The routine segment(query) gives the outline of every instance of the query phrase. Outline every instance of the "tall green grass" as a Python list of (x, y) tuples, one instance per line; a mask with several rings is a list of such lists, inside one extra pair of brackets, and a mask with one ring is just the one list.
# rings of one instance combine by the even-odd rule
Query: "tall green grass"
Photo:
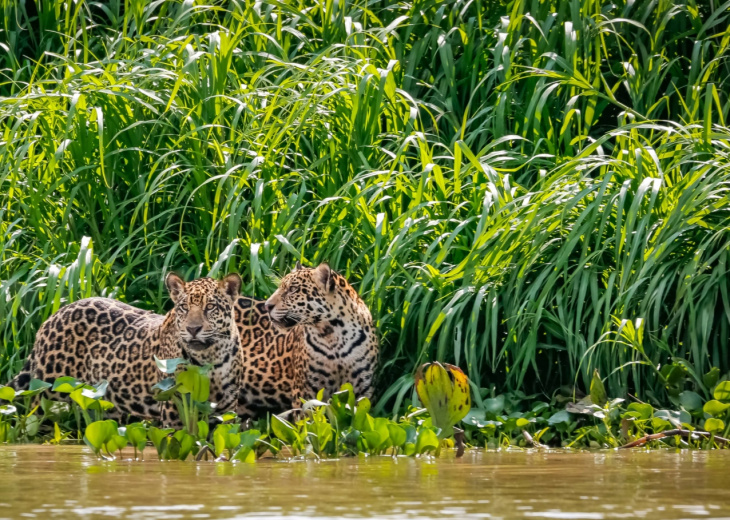
[[(325, 260), (352, 280), (372, 310), (382, 335), (381, 391), (388, 405), (409, 390), (411, 370), (425, 360), (440, 359), (463, 365), (476, 386), (502, 391), (551, 394), (562, 385), (585, 386), (597, 367), (614, 395), (630, 392), (658, 402), (667, 399), (653, 366), (681, 358), (700, 375), (713, 366), (729, 371), (730, 133), (728, 126), (730, 3), (669, 2), (527, 1), (302, 2), (196, 1), (2, 1), (4, 46), (0, 146), (0, 380), (18, 371), (41, 322), (63, 303), (102, 293), (158, 311), (166, 306), (161, 273), (173, 268), (193, 277), (236, 269), (243, 275), (248, 293), (266, 297), (274, 288), (269, 275), (286, 271), (298, 259), (312, 265)], [(642, 353), (613, 340), (623, 320), (643, 320)]]

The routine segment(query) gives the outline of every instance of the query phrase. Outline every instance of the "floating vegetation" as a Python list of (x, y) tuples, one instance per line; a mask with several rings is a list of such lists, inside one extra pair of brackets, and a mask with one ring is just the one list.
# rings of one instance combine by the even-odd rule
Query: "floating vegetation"
[[(171, 376), (156, 385), (158, 401), (174, 403), (180, 414), (182, 428), (164, 428), (146, 421), (121, 425), (103, 416), (113, 405), (104, 399), (107, 388), (106, 381), (94, 386), (69, 378), (58, 378), (53, 385), (35, 379), (26, 391), (16, 393), (11, 387), (0, 387), (0, 398), (8, 402), (0, 407), (0, 442), (46, 442), (54, 444), (83, 440), (100, 458), (113, 458), (128, 449), (136, 460), (152, 448), (160, 460), (207, 460), (253, 462), (263, 457), (329, 459), (346, 456), (438, 456), (454, 447), (458, 457), (469, 447), (513, 449), (536, 448), (619, 448), (668, 446), (703, 449), (730, 447), (727, 439), (730, 410), (730, 381), (719, 381), (710, 373), (705, 382), (711, 383), (712, 399), (704, 400), (694, 393), (683, 393), (677, 409), (657, 409), (649, 404), (609, 398), (600, 374), (595, 370), (589, 394), (581, 397), (557, 394), (550, 403), (507, 394), (481, 399), (482, 407), (472, 408), (469, 381), (461, 370), (448, 364), (432, 363), (423, 365), (414, 377), (418, 401), (407, 405), (393, 418), (373, 416), (369, 398), (358, 398), (348, 383), (324, 403), (321, 397), (303, 402), (300, 409), (254, 421), (243, 421), (233, 412), (218, 413), (209, 399), (208, 367), (196, 367), (181, 359), (157, 361), (159, 368)], [(52, 401), (40, 394), (50, 391), (68, 395), (68, 401)]]

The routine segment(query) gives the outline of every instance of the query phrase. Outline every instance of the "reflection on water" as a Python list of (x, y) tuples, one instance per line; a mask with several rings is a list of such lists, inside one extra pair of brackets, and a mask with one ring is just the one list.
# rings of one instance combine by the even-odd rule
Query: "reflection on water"
[(730, 452), (690, 452), (496, 453), (468, 452), (463, 459), (416, 460), (383, 457), (320, 462), (260, 462), (254, 465), (222, 463), (156, 462), (154, 449), (146, 449), (147, 462), (100, 462), (84, 447), (0, 446), (0, 518), (166, 518), (311, 518), (565, 518), (582, 520), (620, 518), (730, 518)]

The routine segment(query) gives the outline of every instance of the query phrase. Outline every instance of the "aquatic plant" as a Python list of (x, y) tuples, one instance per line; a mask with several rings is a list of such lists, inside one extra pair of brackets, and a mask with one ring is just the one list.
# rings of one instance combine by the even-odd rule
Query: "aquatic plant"
[(196, 436), (204, 431), (207, 436), (208, 428), (208, 419), (213, 409), (209, 402), (210, 390), (210, 380), (207, 376), (213, 365), (206, 365), (201, 367), (191, 364), (187, 360), (180, 358), (168, 360), (160, 360), (154, 357), (158, 368), (164, 374), (174, 374), (174, 377), (167, 378), (154, 385), (155, 399), (159, 401), (173, 401), (186, 431), (190, 436)]

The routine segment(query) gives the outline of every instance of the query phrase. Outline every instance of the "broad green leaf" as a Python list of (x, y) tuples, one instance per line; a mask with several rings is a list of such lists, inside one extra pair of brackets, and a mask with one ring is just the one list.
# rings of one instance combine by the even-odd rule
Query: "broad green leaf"
[(0, 389), (0, 399), (7, 401), (13, 401), (15, 397), (16, 394), (15, 389), (9, 386), (1, 386)]
[(730, 407), (730, 403), (723, 403), (717, 400), (709, 400), (703, 407), (703, 411), (708, 414), (712, 416), (718, 416), (723, 414)]
[(298, 436), (292, 424), (282, 419), (276, 415), (271, 415), (271, 427), (277, 438), (290, 445), (298, 441)]
[(716, 400), (723, 401), (730, 401), (730, 381), (722, 381), (716, 386), (714, 390), (713, 395)]
[(162, 429), (155, 427), (150, 427), (147, 433), (148, 438), (153, 444), (158, 451), (158, 455), (162, 457), (164, 450), (163, 440), (169, 435), (175, 431), (171, 428)]
[(214, 449), (216, 457), (220, 457), (226, 447), (226, 443), (227, 431), (223, 429), (216, 428), (213, 433)]
[(107, 443), (107, 447), (108, 451), (112, 452), (121, 450), (125, 448), (128, 443), (128, 439), (125, 437), (117, 434), (113, 434), (109, 442)]
[(712, 367), (710, 371), (703, 375), (703, 382), (707, 389), (712, 389), (717, 383), (719, 379), (720, 373), (720, 369), (717, 367)]
[(198, 438), (203, 440), (207, 439), (209, 432), (209, 426), (207, 422), (203, 420), (199, 420), (197, 424)]
[(126, 436), (129, 442), (135, 447), (139, 450), (143, 450), (146, 444), (147, 440), (147, 431), (141, 423), (134, 423), (128, 425), (126, 429)]
[(483, 400), (485, 411), (494, 415), (499, 415), (503, 412), (505, 404), (505, 399), (504, 395), (499, 395), (494, 398), (489, 398)]
[(427, 428), (422, 428), (418, 433), (416, 444), (416, 453), (420, 455), (428, 452), (435, 451), (439, 446), (439, 438), (433, 431)]
[(17, 394), (21, 396), (29, 397), (37, 395), (46, 390), (52, 387), (52, 384), (38, 379), (32, 379), (27, 390), (22, 391)]
[(646, 420), (651, 418), (653, 414), (653, 408), (650, 404), (636, 403), (630, 403), (627, 408), (628, 411), (632, 411), (637, 413), (637, 418), (642, 420)]
[(179, 443), (179, 448), (177, 456), (172, 458), (176, 458), (180, 460), (185, 460), (191, 451), (195, 444), (195, 438), (183, 430), (181, 430), (174, 433), (173, 436)]
[(567, 411), (561, 410), (552, 415), (548, 420), (548, 425), (554, 425), (563, 423), (567, 423), (571, 421), (570, 415)]
[(174, 378), (167, 378), (162, 380), (156, 384), (152, 386), (152, 390), (154, 399), (158, 401), (167, 401), (171, 399), (174, 394), (177, 390), (179, 385), (176, 383)]
[(180, 365), (187, 365), (188, 361), (182, 358), (178, 358), (165, 360), (162, 360), (154, 356), (154, 358), (157, 368), (162, 372), (166, 374), (174, 374)]
[(683, 408), (688, 411), (691, 412), (697, 411), (702, 409), (702, 398), (696, 393), (692, 391), (683, 391), (679, 396), (680, 403)]
[(371, 404), (369, 398), (363, 398), (357, 401), (357, 405), (354, 416), (352, 422), (352, 427), (358, 430), (362, 431), (368, 429), (366, 423), (369, 412), (371, 408)]
[(607, 394), (603, 383), (600, 377), (598, 370), (594, 368), (594, 370), (590, 386), (590, 398), (592, 403), (598, 406), (603, 407), (608, 400)]
[(402, 447), (406, 442), (406, 431), (402, 427), (397, 424), (390, 422), (387, 427), (389, 434), (390, 440), (393, 446)]
[(84, 440), (97, 453), (101, 450), (103, 446), (109, 442), (112, 438), (112, 436), (117, 434), (117, 426), (115, 422), (110, 420), (94, 421), (86, 427), (84, 434)]
[(710, 418), (705, 421), (704, 425), (704, 429), (709, 432), (714, 433), (722, 432), (725, 428), (725, 424), (722, 420), (715, 418)]
[(81, 382), (72, 377), (68, 376), (64, 376), (56, 379), (53, 384), (52, 390), (61, 393), (70, 393), (79, 388), (85, 385)]
[(210, 395), (210, 378), (202, 374), (197, 371), (188, 369), (177, 374), (175, 379), (178, 385), (178, 392), (185, 394), (190, 394), (192, 399), (199, 402), (207, 401)]

